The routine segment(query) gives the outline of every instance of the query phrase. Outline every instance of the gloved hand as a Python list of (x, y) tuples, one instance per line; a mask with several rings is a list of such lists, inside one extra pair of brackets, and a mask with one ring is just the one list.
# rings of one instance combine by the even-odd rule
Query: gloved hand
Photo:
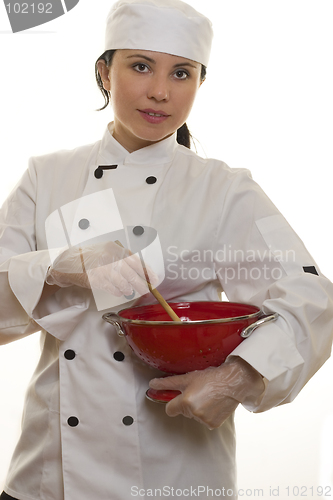
[[(107, 242), (81, 248), (75, 247), (71, 247), (59, 255), (48, 271), (46, 279), (46, 283), (50, 285), (57, 285), (60, 287), (65, 287), (76, 285), (85, 288), (89, 288), (103, 290), (119, 297), (123, 295), (130, 296), (135, 289), (141, 296), (149, 292), (145, 277), (143, 266), (139, 257), (128, 250), (123, 248), (114, 242)], [(153, 287), (158, 281), (158, 277), (147, 267), (148, 276)]]
[(222, 425), (227, 418), (231, 415), (240, 403), (256, 401), (263, 394), (265, 387), (262, 376), (256, 370), (239, 356), (229, 357), (220, 367), (210, 367), (204, 370), (193, 371), (186, 374), (154, 379), (150, 383), (150, 388), (155, 389), (179, 390), (183, 393), (166, 404), (166, 413), (172, 417), (181, 414), (188, 418), (192, 418), (205, 425), (211, 430)]

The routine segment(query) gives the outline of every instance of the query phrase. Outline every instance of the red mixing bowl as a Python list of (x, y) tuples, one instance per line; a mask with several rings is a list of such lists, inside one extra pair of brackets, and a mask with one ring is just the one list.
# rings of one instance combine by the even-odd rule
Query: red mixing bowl
[[(125, 337), (128, 343), (138, 357), (147, 364), (168, 374), (181, 374), (196, 370), (201, 370), (211, 366), (217, 367), (222, 364), (230, 353), (261, 324), (275, 320), (278, 315), (274, 314), (265, 317), (258, 307), (246, 304), (226, 302), (182, 302), (169, 304), (182, 321), (178, 322), (172, 321), (160, 304), (135, 307), (124, 309), (116, 313), (105, 313), (102, 318), (115, 326), (118, 334)], [(150, 397), (156, 399), (154, 394), (161, 391), (150, 391)]]

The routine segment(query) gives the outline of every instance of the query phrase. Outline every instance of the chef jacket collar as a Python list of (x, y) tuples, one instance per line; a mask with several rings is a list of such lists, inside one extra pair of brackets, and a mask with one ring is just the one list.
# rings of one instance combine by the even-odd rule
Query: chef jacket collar
[(147, 165), (152, 164), (156, 165), (168, 163), (173, 159), (177, 145), (176, 136), (176, 132), (169, 137), (159, 142), (130, 153), (113, 137), (112, 133), (114, 126), (114, 122), (110, 123), (105, 132), (101, 142), (98, 158), (98, 163), (101, 165), (122, 163), (125, 165)]

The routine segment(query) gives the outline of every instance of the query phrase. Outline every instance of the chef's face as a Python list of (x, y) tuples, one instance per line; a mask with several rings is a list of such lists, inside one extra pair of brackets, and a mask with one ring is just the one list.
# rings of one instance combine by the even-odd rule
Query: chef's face
[(194, 102), (197, 91), (200, 85), (201, 65), (188, 59), (163, 53), (139, 50), (117, 50), (114, 55), (110, 69), (106, 67), (104, 61), (99, 61), (98, 66), (104, 88), (111, 92), (111, 100), (114, 113), (114, 130), (113, 134), (116, 140), (131, 152), (160, 141), (174, 133), (186, 121)]

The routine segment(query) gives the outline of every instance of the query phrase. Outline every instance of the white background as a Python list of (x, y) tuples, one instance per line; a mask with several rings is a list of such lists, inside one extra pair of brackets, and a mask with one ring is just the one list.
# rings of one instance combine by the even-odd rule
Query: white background
[[(191, 4), (214, 21), (215, 40), (206, 83), (201, 88), (189, 122), (193, 135), (201, 141), (199, 152), (225, 161), (232, 167), (245, 167), (251, 170), (254, 178), (264, 189), (303, 240), (324, 274), (333, 280), (332, 247), (332, 193), (333, 81), (332, 58), (333, 36), (333, 3), (329, 0), (190, 0)], [(112, 110), (94, 111), (104, 103), (94, 81), (94, 62), (103, 53), (104, 21), (112, 0), (80, 0), (79, 4), (65, 16), (29, 31), (12, 34), (3, 3), (0, 4), (1, 77), (0, 82), (1, 109), (0, 122), (1, 130), (0, 197), (2, 201), (26, 168), (28, 157), (97, 141), (112, 118)], [(244, 498), (330, 498), (316, 493), (317, 485), (332, 486), (325, 491), (333, 497), (333, 367), (330, 359), (293, 403), (256, 416), (240, 408), (237, 412), (239, 484)], [(38, 335), (0, 348), (0, 488), (3, 483), (11, 454), (17, 437), (25, 389), (38, 358)]]

